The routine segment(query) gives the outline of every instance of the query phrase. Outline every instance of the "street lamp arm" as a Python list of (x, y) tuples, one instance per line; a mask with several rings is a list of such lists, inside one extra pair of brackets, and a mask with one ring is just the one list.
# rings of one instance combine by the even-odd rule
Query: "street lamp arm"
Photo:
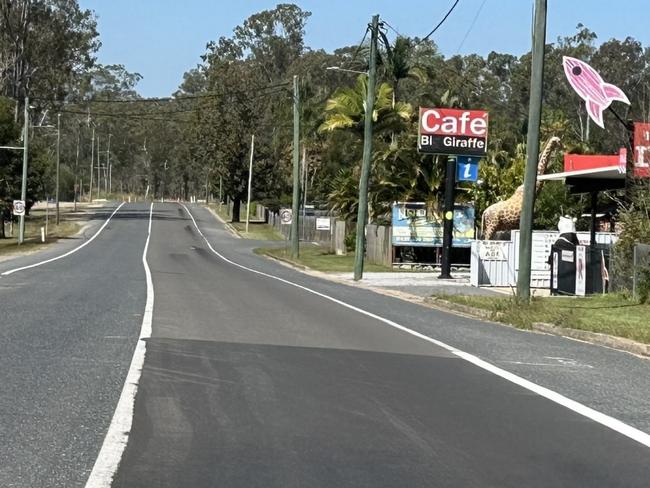
[(369, 73), (366, 71), (361, 71), (343, 68), (336, 66), (330, 66), (325, 68), (326, 70), (339, 71), (349, 72), (358, 74), (362, 74), (367, 76)]

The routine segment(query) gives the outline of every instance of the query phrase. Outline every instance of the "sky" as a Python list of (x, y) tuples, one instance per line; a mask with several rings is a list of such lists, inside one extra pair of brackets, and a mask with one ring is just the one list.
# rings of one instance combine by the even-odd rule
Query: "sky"
[[(80, 5), (95, 12), (102, 45), (98, 54), (99, 62), (105, 64), (124, 64), (129, 71), (140, 73), (143, 77), (137, 88), (141, 95), (147, 97), (167, 96), (176, 90), (184, 73), (198, 64), (208, 42), (232, 34), (232, 30), (254, 12), (274, 8), (279, 1), (241, 0), (79, 0)], [(422, 37), (431, 31), (453, 4), (453, 0), (294, 0), (302, 9), (313, 12), (306, 26), (306, 45), (313, 49), (324, 49), (329, 52), (339, 47), (358, 44), (372, 15), (376, 14), (402, 35)], [(433, 38), (444, 55), (477, 53), (484, 56), (493, 51), (520, 55), (531, 49), (532, 0), (460, 0), (457, 6)], [(646, 13), (648, 0), (626, 0), (624, 8), (615, 8), (615, 0), (548, 0), (547, 42), (553, 42), (560, 36), (572, 35), (580, 22), (597, 34), (600, 43), (612, 38), (623, 39), (630, 35), (646, 46), (650, 45), (650, 34)]]

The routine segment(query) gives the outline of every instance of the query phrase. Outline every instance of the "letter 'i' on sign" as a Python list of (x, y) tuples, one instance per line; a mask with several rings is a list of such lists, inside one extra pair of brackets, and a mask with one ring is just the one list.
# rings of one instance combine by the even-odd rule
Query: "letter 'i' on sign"
[(477, 157), (457, 156), (456, 177), (456, 181), (474, 181), (474, 182), (478, 180), (478, 164), (479, 158)]

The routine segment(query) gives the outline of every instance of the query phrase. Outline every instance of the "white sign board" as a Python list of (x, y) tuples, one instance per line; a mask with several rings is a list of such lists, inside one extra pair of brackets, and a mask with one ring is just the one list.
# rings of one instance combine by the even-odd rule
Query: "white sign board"
[(586, 247), (581, 245), (576, 246), (576, 267), (575, 290), (575, 295), (580, 296), (584, 296), (586, 293)]
[(281, 224), (288, 225), (292, 223), (292, 209), (285, 208), (280, 210), (280, 216)]
[(330, 231), (330, 218), (328, 217), (322, 218), (317, 216), (316, 221), (316, 228), (317, 230), (321, 230)]
[(506, 243), (492, 242), (481, 242), (479, 245), (479, 255), (481, 260), (488, 261), (506, 261), (508, 258), (506, 248)]
[(13, 203), (13, 214), (16, 216), (21, 216), (25, 215), (25, 202), (21, 200), (14, 200)]

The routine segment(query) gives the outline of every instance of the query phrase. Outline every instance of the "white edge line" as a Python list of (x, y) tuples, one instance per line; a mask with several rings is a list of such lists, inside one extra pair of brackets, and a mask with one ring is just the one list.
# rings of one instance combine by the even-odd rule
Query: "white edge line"
[(625, 423), (568, 398), (554, 391), (539, 385), (491, 364), (475, 356), (447, 344), (373, 313), (304, 286), (279, 277), (256, 270), (237, 263), (227, 258), (214, 249), (206, 237), (199, 228), (195, 219), (187, 207), (181, 204), (190, 216), (198, 232), (203, 238), (211, 251), (224, 261), (232, 265), (250, 272), (273, 279), (315, 295), (354, 311), (377, 320), (397, 329), (436, 345), (450, 352), (460, 358), (476, 366), (541, 396), (611, 429), (645, 446), (650, 448), (650, 435)]
[(80, 250), (92, 242), (104, 229), (108, 224), (112, 218), (125, 203), (123, 201), (112, 213), (96, 233), (89, 239), (79, 246), (59, 256), (42, 261), (29, 265), (13, 269), (0, 273), (1, 276), (7, 276), (17, 272), (29, 269), (53, 262), (66, 257)]
[(150, 209), (148, 233), (142, 257), (142, 261), (146, 276), (147, 296), (140, 334), (131, 362), (123, 388), (101, 448), (87, 482), (85, 488), (110, 488), (127, 444), (132, 424), (135, 399), (146, 353), (146, 343), (144, 339), (151, 337), (154, 300), (154, 292), (152, 276), (147, 260), (147, 254), (151, 236), (153, 205), (152, 201)]

